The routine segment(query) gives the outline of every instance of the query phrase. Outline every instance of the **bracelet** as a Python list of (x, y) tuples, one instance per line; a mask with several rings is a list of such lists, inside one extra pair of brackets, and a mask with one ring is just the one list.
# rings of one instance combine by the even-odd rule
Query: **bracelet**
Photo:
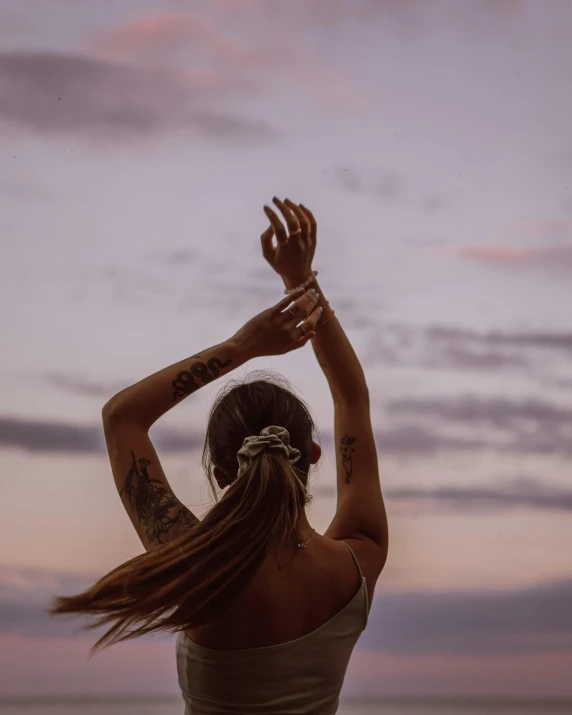
[[(328, 319), (321, 324), (316, 326), (313, 331), (317, 331), (317, 330), (325, 325), (332, 320), (335, 315), (335, 311), (333, 310), (332, 309), (332, 313)], [(329, 305), (329, 302), (327, 302), (327, 305)]]
[[(293, 289), (285, 289), (284, 292), (285, 295), (296, 292), (302, 288), (306, 289), (318, 274), (318, 270), (313, 270), (308, 278), (305, 282)], [(317, 326), (313, 329), (316, 331), (325, 325), (332, 320), (335, 315), (335, 311), (332, 309), (332, 313), (325, 322)], [(329, 301), (326, 301), (325, 305), (330, 306)]]
[(293, 293), (301, 288), (307, 288), (314, 279), (318, 274), (318, 270), (314, 270), (310, 275), (310, 277), (303, 283), (295, 288), (289, 290), (285, 288), (284, 293), (286, 295)]

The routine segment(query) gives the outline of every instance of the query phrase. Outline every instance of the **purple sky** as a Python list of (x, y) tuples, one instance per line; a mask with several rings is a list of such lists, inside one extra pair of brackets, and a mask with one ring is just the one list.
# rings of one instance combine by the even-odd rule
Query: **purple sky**
[[(100, 422), (102, 404), (125, 386), (231, 336), (250, 317), (280, 300), (283, 284), (262, 259), (259, 236), (267, 225), (261, 206), (275, 195), (306, 203), (318, 217), (318, 278), (364, 365), (372, 398), (372, 416), (391, 528), (390, 560), (378, 584), (368, 629), (354, 652), (344, 692), (572, 695), (572, 559), (572, 387), (572, 183), (571, 2), (503, 0), (289, 0), (134, 1), (0, 0), (0, 227), (5, 249), (1, 263), (0, 444), (4, 465), (0, 517), (0, 695), (36, 692), (139, 692), (143, 672), (148, 692), (176, 692), (173, 640), (155, 639), (117, 646), (85, 663), (92, 637), (74, 636), (68, 622), (47, 620), (40, 611), (53, 593), (79, 588), (142, 550), (111, 480)], [(200, 464), (207, 409), (224, 382), (217, 380), (163, 418), (151, 431), (172, 487), (200, 517), (210, 498)], [(260, 367), (283, 373), (311, 406), (321, 434), (324, 456), (313, 478), (315, 498), (309, 521), (323, 532), (335, 508), (333, 413), (328, 387), (309, 347), (285, 356), (252, 361), (231, 375), (232, 380)]]

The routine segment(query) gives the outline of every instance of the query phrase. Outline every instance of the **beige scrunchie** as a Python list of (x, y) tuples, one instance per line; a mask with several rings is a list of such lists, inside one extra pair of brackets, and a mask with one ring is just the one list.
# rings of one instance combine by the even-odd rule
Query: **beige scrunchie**
[(263, 450), (267, 448), (277, 449), (281, 450), (288, 461), (295, 464), (301, 457), (301, 451), (290, 446), (290, 435), (287, 429), (279, 426), (270, 426), (263, 429), (259, 435), (250, 436), (244, 439), (242, 448), (237, 452), (239, 467), (237, 478), (247, 468), (253, 458)]

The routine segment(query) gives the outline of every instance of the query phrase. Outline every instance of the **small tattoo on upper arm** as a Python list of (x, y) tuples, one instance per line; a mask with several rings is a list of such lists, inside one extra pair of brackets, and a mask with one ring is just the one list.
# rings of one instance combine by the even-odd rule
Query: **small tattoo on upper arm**
[(352, 475), (353, 464), (352, 455), (355, 450), (352, 445), (356, 442), (357, 438), (355, 437), (351, 437), (346, 433), (340, 440), (340, 452), (342, 456), (342, 461), (346, 474), (345, 484), (351, 483), (350, 482)]
[(144, 528), (146, 539), (151, 543), (164, 543), (175, 538), (196, 524), (200, 520), (192, 512), (179, 501), (170, 489), (160, 480), (150, 478), (146, 467), (152, 462), (144, 457), (137, 459), (131, 449), (133, 462), (126, 478), (124, 486), (119, 492), (120, 496), (125, 499)]
[[(173, 401), (191, 394), (202, 386), (194, 381), (194, 377), (200, 378), (204, 385), (216, 379), (220, 375), (219, 368), (224, 368), (228, 366), (233, 362), (230, 359), (223, 363), (218, 357), (213, 357), (205, 362), (196, 362), (192, 364), (189, 371), (184, 370), (179, 372), (172, 384), (174, 389), (173, 396)], [(213, 374), (209, 374), (209, 369)]]

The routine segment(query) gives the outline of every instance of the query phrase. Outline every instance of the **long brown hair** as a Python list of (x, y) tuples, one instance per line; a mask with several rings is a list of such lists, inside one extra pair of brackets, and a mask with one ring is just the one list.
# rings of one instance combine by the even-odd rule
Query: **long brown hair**
[[(312, 500), (308, 487), (312, 443), (316, 429), (308, 407), (292, 390), (284, 377), (267, 371), (256, 371), (242, 380), (229, 380), (218, 394), (210, 412), (202, 458), (202, 462), (215, 503), (199, 522), (176, 539), (138, 556), (117, 567), (84, 592), (76, 596), (56, 597), (49, 614), (83, 614), (101, 617), (82, 628), (89, 630), (110, 623), (114, 624), (90, 650), (90, 657), (100, 648), (156, 631), (174, 632), (204, 626), (216, 620), (230, 608), (255, 574), (271, 546), (288, 540), (303, 510)], [(276, 450), (264, 450), (252, 460), (248, 468), (237, 478), (238, 464), (237, 453), (246, 437), (259, 434), (268, 425), (284, 426), (290, 433), (290, 444), (301, 451), (301, 458), (294, 464), (288, 463)], [(219, 499), (212, 467), (218, 467), (231, 483)]]

